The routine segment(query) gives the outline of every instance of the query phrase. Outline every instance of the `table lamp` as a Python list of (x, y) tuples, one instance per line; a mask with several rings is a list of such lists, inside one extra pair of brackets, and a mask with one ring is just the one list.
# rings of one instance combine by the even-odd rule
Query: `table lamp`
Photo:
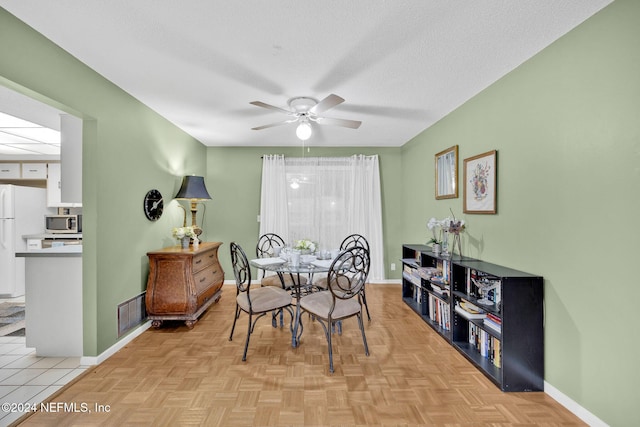
[(190, 200), (191, 204), (192, 221), (192, 225), (195, 234), (199, 236), (202, 232), (201, 228), (197, 226), (196, 222), (197, 206), (197, 201), (208, 200), (212, 198), (207, 191), (203, 177), (190, 175), (191, 176), (184, 176), (179, 190), (174, 199), (185, 200)]

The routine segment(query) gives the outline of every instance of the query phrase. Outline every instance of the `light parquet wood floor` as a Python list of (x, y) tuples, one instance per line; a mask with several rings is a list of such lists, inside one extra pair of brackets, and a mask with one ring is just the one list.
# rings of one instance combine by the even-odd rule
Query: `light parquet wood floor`
[[(207, 311), (191, 331), (179, 322), (146, 331), (123, 349), (53, 397), (52, 402), (76, 406), (82, 411), (84, 403), (90, 412), (78, 412), (36, 413), (22, 422), (21, 426), (363, 426), (505, 426), (509, 425), (582, 426), (583, 422), (544, 393), (503, 393), (430, 328), (401, 301), (401, 285), (369, 285), (367, 292), (372, 321), (365, 324), (371, 355), (366, 358), (356, 319), (345, 320), (342, 335), (334, 339), (335, 374), (329, 374), (327, 346), (320, 325), (305, 317), (302, 344), (297, 348), (291, 348), (289, 329), (272, 328), (269, 317), (261, 319), (251, 339), (247, 361), (241, 362), (247, 322), (246, 314), (240, 317), (233, 341), (228, 340), (234, 312), (235, 286), (224, 285), (222, 299)], [(95, 412), (95, 405), (109, 406), (109, 412)]]

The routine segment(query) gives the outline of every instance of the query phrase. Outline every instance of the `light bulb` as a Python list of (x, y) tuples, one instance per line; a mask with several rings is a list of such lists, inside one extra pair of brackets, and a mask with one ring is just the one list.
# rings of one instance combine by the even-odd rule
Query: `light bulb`
[(309, 139), (312, 133), (312, 129), (310, 124), (306, 121), (302, 121), (298, 126), (296, 130), (296, 134), (299, 139), (303, 141), (305, 141)]

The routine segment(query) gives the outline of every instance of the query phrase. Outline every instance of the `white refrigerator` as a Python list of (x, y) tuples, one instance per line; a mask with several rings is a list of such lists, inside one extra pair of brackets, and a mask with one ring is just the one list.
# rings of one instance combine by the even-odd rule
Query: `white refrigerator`
[(0, 297), (15, 297), (24, 295), (25, 289), (25, 258), (15, 258), (15, 252), (26, 252), (26, 240), (21, 236), (32, 234), (42, 234), (45, 229), (45, 215), (51, 213), (46, 204), (46, 188), (26, 187), (6, 184), (8, 185), (0, 185)]

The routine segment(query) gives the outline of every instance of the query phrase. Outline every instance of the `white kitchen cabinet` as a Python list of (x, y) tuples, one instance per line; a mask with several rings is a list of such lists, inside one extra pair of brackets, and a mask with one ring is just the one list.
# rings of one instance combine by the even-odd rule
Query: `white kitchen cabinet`
[(0, 163), (0, 179), (19, 179), (21, 176), (21, 167), (20, 163)]
[(42, 180), (47, 179), (47, 163), (22, 163), (22, 172), (21, 179), (37, 179)]
[(61, 163), (49, 163), (48, 166), (47, 189), (47, 207), (81, 207), (82, 203), (70, 203), (62, 202), (61, 197), (61, 190), (62, 186), (61, 179)]

